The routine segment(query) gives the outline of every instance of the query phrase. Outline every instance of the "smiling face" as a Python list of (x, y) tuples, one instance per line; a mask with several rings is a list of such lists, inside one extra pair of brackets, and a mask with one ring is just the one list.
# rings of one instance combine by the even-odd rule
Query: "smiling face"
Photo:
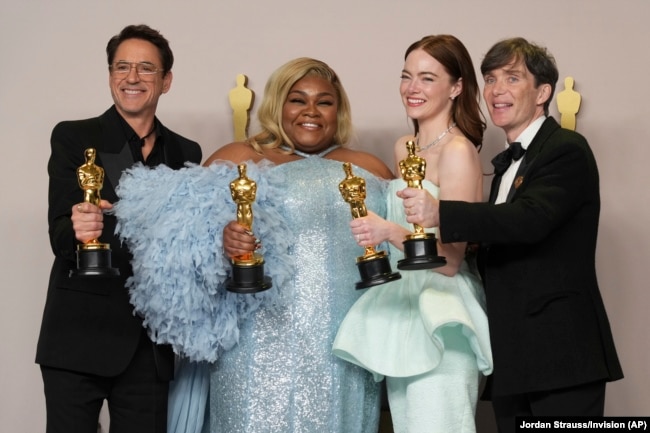
[(282, 112), (282, 128), (296, 148), (301, 151), (311, 153), (317, 153), (334, 144), (334, 137), (337, 131), (338, 98), (333, 85), (323, 78), (308, 75), (296, 82), (291, 88), (283, 105)]
[(406, 114), (412, 119), (418, 120), (421, 126), (427, 120), (436, 118), (441, 114), (445, 115), (443, 121), (447, 123), (453, 104), (452, 97), (456, 97), (461, 92), (461, 81), (454, 83), (442, 64), (422, 49), (417, 49), (409, 53), (406, 58), (401, 78), (400, 91), (403, 104), (406, 109)]
[(544, 104), (551, 95), (551, 87), (548, 83), (535, 86), (535, 78), (522, 61), (510, 63), (504, 66), (488, 72), (484, 76), (485, 84), (483, 94), (493, 124), (503, 129), (509, 142), (513, 141), (525, 130), (527, 126), (544, 113)]
[[(134, 66), (127, 75), (121, 75), (109, 73), (109, 84), (114, 102), (119, 113), (125, 118), (141, 118), (154, 117), (159, 97), (168, 91), (171, 85), (172, 74), (169, 70), (164, 76), (162, 71), (149, 75), (139, 76)], [(115, 53), (113, 62), (144, 63), (151, 64), (156, 69), (162, 69), (160, 54), (156, 46), (149, 42), (141, 39), (127, 39), (120, 44)]]

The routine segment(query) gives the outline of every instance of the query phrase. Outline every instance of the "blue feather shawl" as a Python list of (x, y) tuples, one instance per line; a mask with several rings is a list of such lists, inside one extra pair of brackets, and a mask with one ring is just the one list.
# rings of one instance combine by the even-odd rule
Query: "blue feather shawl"
[(229, 183), (238, 177), (237, 166), (227, 162), (206, 167), (191, 165), (177, 171), (163, 165), (153, 169), (138, 164), (123, 173), (117, 189), (119, 201), (113, 206), (118, 222), (116, 231), (132, 252), (133, 276), (127, 280), (131, 301), (137, 314), (143, 317), (150, 336), (157, 343), (172, 345), (175, 352), (195, 361), (215, 361), (221, 352), (234, 346), (238, 340), (240, 323), (259, 307), (272, 308), (285, 305), (291, 294), (286, 292), (291, 285), (286, 283), (293, 273), (293, 262), (287, 252), (293, 241), (292, 229), (286, 226), (278, 209), (285, 180), (269, 163), (247, 164), (247, 176), (257, 182), (257, 196), (253, 205), (254, 219), (253, 230), (263, 245), (261, 252), (265, 259), (265, 272), (273, 278), (273, 288), (260, 293), (244, 295), (226, 291), (224, 285), (230, 271), (230, 260), (222, 253), (222, 230), (228, 222), (236, 219), (236, 206), (231, 197)]

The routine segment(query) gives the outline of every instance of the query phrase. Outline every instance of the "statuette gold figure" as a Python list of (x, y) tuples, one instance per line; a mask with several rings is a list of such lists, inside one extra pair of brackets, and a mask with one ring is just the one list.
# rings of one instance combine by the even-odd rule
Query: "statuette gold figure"
[[(362, 280), (356, 283), (356, 288), (361, 289), (381, 284), (401, 278), (400, 273), (393, 273), (390, 267), (390, 263), (387, 255), (385, 251), (377, 251), (374, 246), (364, 246), (365, 251), (363, 256), (357, 257), (356, 261)], [(339, 190), (343, 198), (350, 206), (351, 213), (353, 218), (360, 218), (368, 215), (367, 207), (365, 203), (366, 195), (366, 182), (363, 178), (356, 176), (352, 173), (352, 165), (348, 162), (344, 162), (343, 168), (346, 175), (345, 179), (339, 183)]]
[[(70, 272), (70, 276), (77, 277), (93, 277), (97, 276), (106, 277), (113, 277), (119, 275), (119, 269), (112, 267), (110, 244), (100, 242), (98, 239), (91, 239), (77, 246), (77, 269)], [(87, 148), (84, 153), (86, 162), (77, 168), (77, 177), (78, 183), (84, 194), (83, 201), (92, 204), (96, 206), (100, 206), (101, 200), (100, 192), (103, 186), (104, 178), (104, 169), (96, 164), (96, 150), (93, 148)]]
[[(407, 184), (408, 187), (413, 188), (422, 189), (422, 182), (425, 178), (426, 172), (426, 160), (423, 158), (415, 154), (415, 142), (409, 140), (406, 144), (408, 155), (405, 159), (399, 162), (400, 172), (403, 179)], [(410, 236), (415, 237), (425, 237), (424, 229), (419, 224), (413, 224), (414, 228), (414, 233)]]
[[(405, 258), (398, 262), (398, 268), (404, 270), (410, 270), (429, 269), (441, 266), (447, 263), (445, 258), (437, 255), (436, 236), (432, 233), (426, 233), (423, 227), (417, 224), (413, 224), (414, 231), (406, 236), (403, 243)], [(426, 160), (415, 154), (415, 150), (416, 146), (414, 141), (409, 140), (406, 144), (408, 154), (407, 157), (399, 162), (400, 171), (402, 178), (410, 188), (423, 189), (423, 182), (426, 177)]]
[[(268, 289), (273, 285), (270, 277), (264, 275), (264, 259), (259, 253), (255, 252), (248, 252), (250, 253), (232, 258), (232, 275), (226, 284), (227, 290), (238, 293), (254, 293)], [(257, 191), (257, 186), (256, 182), (247, 176), (247, 168), (246, 164), (238, 164), (239, 177), (233, 180), (229, 185), (232, 198), (236, 205), (236, 214), (238, 223), (252, 232), (253, 226), (253, 210), (252, 205), (255, 200)]]

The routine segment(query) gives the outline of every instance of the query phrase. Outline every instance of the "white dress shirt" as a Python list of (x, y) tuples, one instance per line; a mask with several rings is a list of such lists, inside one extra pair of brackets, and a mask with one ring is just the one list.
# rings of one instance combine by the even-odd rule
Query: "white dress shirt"
[[(504, 203), (515, 179), (516, 174), (525, 156), (515, 162), (514, 160), (502, 176), (497, 197), (496, 196), (495, 204)], [(527, 150), (528, 147), (546, 119), (546, 115), (542, 115), (532, 122), (517, 138), (514, 142), (520, 142), (523, 149)], [(509, 143), (506, 143), (505, 147), (508, 148)]]

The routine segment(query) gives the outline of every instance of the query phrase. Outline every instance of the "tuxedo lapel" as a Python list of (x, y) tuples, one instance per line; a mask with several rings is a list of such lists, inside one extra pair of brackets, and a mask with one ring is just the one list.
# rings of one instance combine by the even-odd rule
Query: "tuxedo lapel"
[(521, 163), (518, 169), (514, 180), (506, 199), (506, 203), (510, 203), (526, 179), (526, 175), (533, 164), (535, 159), (540, 152), (544, 144), (555, 130), (559, 128), (559, 126), (553, 118), (549, 116), (544, 122), (539, 130), (529, 145)]
[(490, 192), (489, 199), (489, 203), (494, 204), (496, 201), (502, 177), (503, 176), (495, 174), (493, 177)]
[(524, 156), (515, 176), (513, 183), (510, 187), (505, 203), (510, 203), (512, 199), (516, 192), (524, 181), (526, 172), (530, 166), (529, 159), (527, 156)]
[[(104, 168), (106, 178), (110, 184), (110, 189), (114, 191), (124, 170), (134, 165), (135, 161), (125, 135), (122, 121), (114, 106), (100, 116), (97, 122), (93, 124), (89, 133), (97, 151), (98, 159), (97, 164)], [(166, 165), (173, 169), (178, 169), (184, 167), (185, 161), (189, 159), (184, 155), (179, 142), (174, 134), (156, 120), (160, 127), (165, 166)]]
[(182, 150), (178, 142), (166, 128), (162, 126), (162, 135), (164, 142), (163, 148), (164, 154), (164, 160), (166, 165), (175, 170), (182, 168), (187, 158), (184, 157)]
[(109, 180), (114, 190), (117, 186), (120, 178), (124, 169), (131, 167), (134, 163), (133, 156), (130, 147), (125, 141), (119, 153), (98, 152), (103, 164), (106, 176)]
[(114, 191), (118, 184), (123, 171), (134, 164), (134, 159), (124, 133), (120, 118), (115, 107), (112, 107), (99, 117), (99, 133), (101, 136), (102, 147), (98, 149), (98, 157), (113, 191)]

